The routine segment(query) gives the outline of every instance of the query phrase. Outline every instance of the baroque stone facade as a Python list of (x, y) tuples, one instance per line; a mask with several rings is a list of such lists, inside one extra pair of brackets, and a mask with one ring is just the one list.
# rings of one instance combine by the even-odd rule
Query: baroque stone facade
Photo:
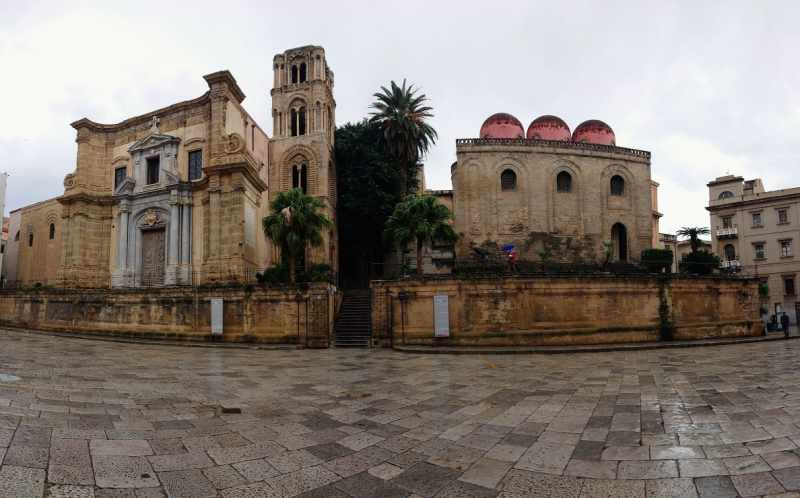
[(526, 139), (521, 124), (513, 116), (501, 114), (490, 117), (481, 129), (481, 138), (456, 140), (457, 160), (451, 168), (454, 201), (455, 229), (462, 237), (457, 249), (459, 259), (473, 258), (473, 248), (485, 246), (496, 247), (513, 244), (519, 258), (535, 260), (539, 250), (549, 251), (552, 259), (564, 261), (589, 258), (591, 254), (601, 255), (606, 251), (603, 241), (612, 241), (615, 259), (626, 260), (639, 259), (641, 250), (654, 246), (660, 214), (655, 209), (657, 183), (650, 181), (650, 152), (618, 147), (610, 127), (599, 121), (589, 121), (579, 126), (571, 137), (565, 122), (552, 116), (544, 116), (532, 122)]

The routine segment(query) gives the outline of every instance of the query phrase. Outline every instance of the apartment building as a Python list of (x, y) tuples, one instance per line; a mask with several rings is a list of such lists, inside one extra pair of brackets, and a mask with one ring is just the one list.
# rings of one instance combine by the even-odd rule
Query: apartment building
[(709, 210), (713, 251), (722, 258), (724, 267), (745, 266), (757, 269), (758, 276), (769, 285), (770, 295), (761, 299), (762, 305), (772, 312), (777, 304), (794, 319), (795, 302), (800, 302), (797, 292), (797, 276), (800, 271), (800, 257), (795, 256), (800, 239), (800, 187), (766, 192), (761, 179), (745, 180), (739, 176), (729, 175), (718, 178), (707, 184), (709, 191)]

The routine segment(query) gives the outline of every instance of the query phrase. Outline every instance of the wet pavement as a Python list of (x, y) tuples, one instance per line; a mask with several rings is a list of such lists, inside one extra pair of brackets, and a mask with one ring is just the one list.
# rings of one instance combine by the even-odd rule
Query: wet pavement
[(0, 381), (0, 493), (4, 497), (311, 497), (441, 497), (614, 496), (671, 497), (800, 496), (800, 340), (679, 349), (551, 355), (418, 355), (385, 350), (345, 350), (255, 351), (114, 343), (0, 331), (0, 374), (18, 377)]

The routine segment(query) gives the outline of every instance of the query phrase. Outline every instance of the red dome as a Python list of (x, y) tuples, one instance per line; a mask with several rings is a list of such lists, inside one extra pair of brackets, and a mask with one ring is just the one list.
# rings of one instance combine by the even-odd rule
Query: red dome
[(575, 130), (572, 136), (572, 142), (586, 142), (590, 143), (614, 146), (616, 145), (615, 136), (613, 131), (610, 126), (603, 122), (598, 120), (589, 120), (580, 124)]
[(525, 138), (524, 130), (520, 121), (512, 115), (504, 113), (497, 113), (488, 118), (483, 124), (480, 130), (480, 138), (494, 138), (499, 139), (501, 138), (510, 139)]
[(549, 115), (545, 115), (534, 120), (529, 126), (527, 132), (527, 139), (553, 140), (562, 141), (571, 141), (571, 134), (568, 125), (561, 119), (555, 116)]

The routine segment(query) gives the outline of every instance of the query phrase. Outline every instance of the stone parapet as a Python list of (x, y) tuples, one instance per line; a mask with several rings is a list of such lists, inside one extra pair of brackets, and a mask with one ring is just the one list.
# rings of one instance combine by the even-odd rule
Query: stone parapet
[[(468, 346), (525, 346), (630, 343), (652, 341), (751, 336), (763, 334), (764, 328), (759, 316), (758, 283), (755, 279), (721, 279), (604, 276), (578, 277), (543, 276), (539, 278), (440, 279), (372, 282), (372, 318), (374, 339), (384, 346), (402, 343), (404, 335), (406, 345)], [(448, 295), (450, 336), (434, 340), (434, 311), (433, 296)], [(398, 298), (399, 291), (406, 297), (402, 305)]]
[[(0, 324), (4, 325), (67, 333), (128, 338), (196, 341), (247, 342), (265, 344), (299, 344), (317, 348), (328, 347), (334, 320), (334, 297), (328, 284), (310, 284), (308, 289), (299, 293), (305, 298), (299, 306), (295, 300), (298, 290), (293, 286), (269, 288), (255, 285), (177, 288), (7, 290), (0, 292)], [(223, 298), (223, 335), (211, 336), (211, 298)]]

